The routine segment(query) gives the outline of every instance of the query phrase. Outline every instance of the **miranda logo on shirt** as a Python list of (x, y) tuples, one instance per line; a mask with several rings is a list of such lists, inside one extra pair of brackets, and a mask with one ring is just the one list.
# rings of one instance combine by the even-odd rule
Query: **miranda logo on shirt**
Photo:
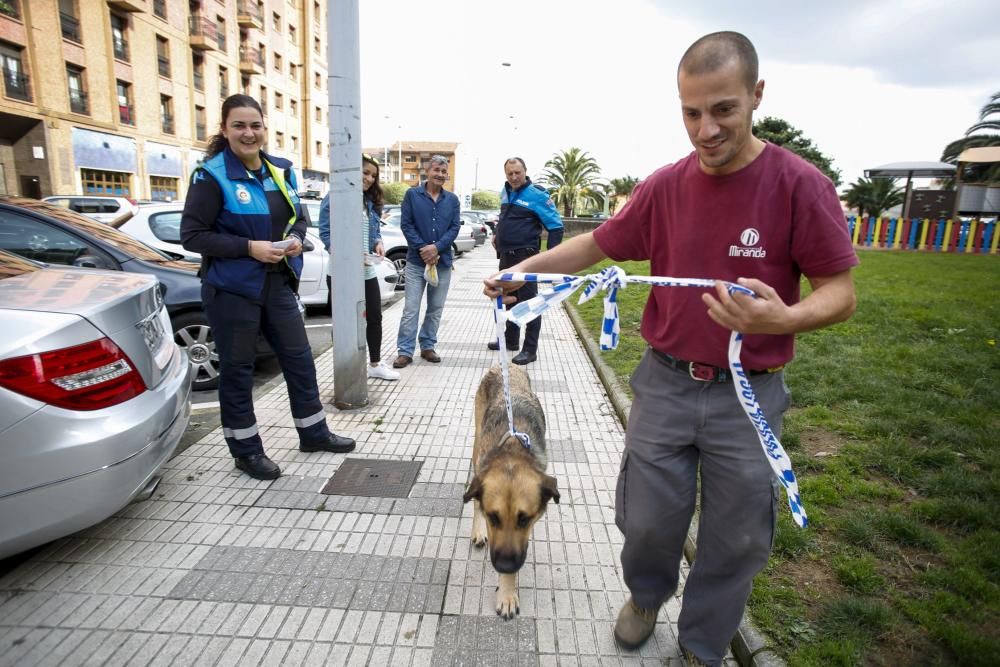
[(740, 235), (740, 246), (734, 244), (729, 247), (729, 257), (747, 257), (762, 258), (766, 257), (766, 251), (761, 246), (757, 246), (760, 240), (760, 234), (755, 228), (747, 228)]

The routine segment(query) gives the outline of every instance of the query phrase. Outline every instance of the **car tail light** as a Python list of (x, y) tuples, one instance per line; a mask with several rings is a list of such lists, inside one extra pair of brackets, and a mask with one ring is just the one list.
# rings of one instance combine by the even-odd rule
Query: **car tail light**
[(126, 198), (126, 199), (133, 207), (138, 205), (138, 201), (132, 198)]
[(74, 410), (97, 410), (125, 402), (145, 391), (144, 381), (130, 360), (118, 346), (107, 337), (84, 344), (0, 361), (0, 386), (54, 406)]

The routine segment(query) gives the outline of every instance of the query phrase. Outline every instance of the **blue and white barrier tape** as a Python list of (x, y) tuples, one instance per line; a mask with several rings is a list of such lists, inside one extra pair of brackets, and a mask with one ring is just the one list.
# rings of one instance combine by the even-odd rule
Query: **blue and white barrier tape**
[[(504, 312), (500, 296), (494, 313), (497, 324), (499, 346), (504, 349), (502, 322), (506, 319), (523, 326), (567, 298), (582, 285), (586, 285), (578, 303), (585, 302), (602, 290), (607, 292), (604, 299), (604, 318), (600, 338), (601, 350), (616, 349), (620, 333), (617, 303), (617, 291), (631, 283), (665, 286), (713, 288), (718, 281), (725, 284), (730, 294), (738, 292), (757, 298), (754, 291), (738, 284), (710, 279), (679, 278), (648, 276), (629, 276), (620, 267), (610, 266), (595, 274), (581, 276), (541, 273), (502, 273), (496, 277), (499, 281), (552, 283), (553, 287), (524, 302), (516, 304), (511, 310)], [(807, 519), (790, 460), (768, 423), (740, 360), (743, 336), (733, 330), (728, 351), (728, 363), (738, 401), (752, 424), (772, 470), (786, 492), (793, 519), (798, 526), (806, 527)], [(513, 432), (513, 424), (507, 380), (506, 355), (501, 353), (510, 427)]]

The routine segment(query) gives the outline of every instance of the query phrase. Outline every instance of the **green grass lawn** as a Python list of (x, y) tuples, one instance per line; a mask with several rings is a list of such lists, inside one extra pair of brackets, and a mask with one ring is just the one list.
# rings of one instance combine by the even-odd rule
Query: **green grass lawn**
[[(773, 558), (756, 580), (749, 606), (752, 618), (791, 665), (996, 665), (1000, 660), (1000, 348), (1000, 257), (860, 251), (861, 265), (855, 272), (859, 309), (849, 322), (798, 337), (796, 360), (785, 373), (794, 401), (786, 420), (783, 443), (793, 462), (811, 525), (806, 531), (794, 527), (783, 499)], [(648, 288), (631, 286), (619, 293), (622, 341), (618, 350), (604, 353), (605, 360), (625, 383), (645, 347), (638, 330)], [(576, 307), (596, 340), (602, 316), (600, 298)], [(647, 263), (623, 263), (627, 273), (648, 274)]]

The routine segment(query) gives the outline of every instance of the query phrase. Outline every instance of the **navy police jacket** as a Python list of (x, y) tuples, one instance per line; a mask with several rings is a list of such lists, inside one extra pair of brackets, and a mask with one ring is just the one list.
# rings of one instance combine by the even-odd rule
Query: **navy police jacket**
[[(227, 147), (197, 168), (192, 176), (181, 224), (182, 245), (187, 249), (201, 254), (203, 258), (201, 275), (203, 283), (256, 300), (262, 294), (268, 266), (249, 256), (249, 240), (277, 241), (294, 234), (302, 242), (305, 237), (308, 218), (304, 216), (298, 196), (296, 179), (290, 161), (260, 152), (266, 172), (263, 178), (256, 178)], [(302, 254), (285, 258), (293, 289), (297, 287), (303, 264)], [(284, 215), (289, 215), (288, 220), (272, 220), (272, 205), (277, 202)]]
[(551, 249), (561, 242), (563, 234), (563, 225), (562, 220), (554, 204), (546, 191), (526, 178), (526, 184), (514, 192), (509, 183), (505, 183), (501, 193), (501, 211), (496, 229), (497, 250), (501, 252), (530, 248), (540, 250), (541, 234), (544, 228), (548, 234), (547, 248)]

